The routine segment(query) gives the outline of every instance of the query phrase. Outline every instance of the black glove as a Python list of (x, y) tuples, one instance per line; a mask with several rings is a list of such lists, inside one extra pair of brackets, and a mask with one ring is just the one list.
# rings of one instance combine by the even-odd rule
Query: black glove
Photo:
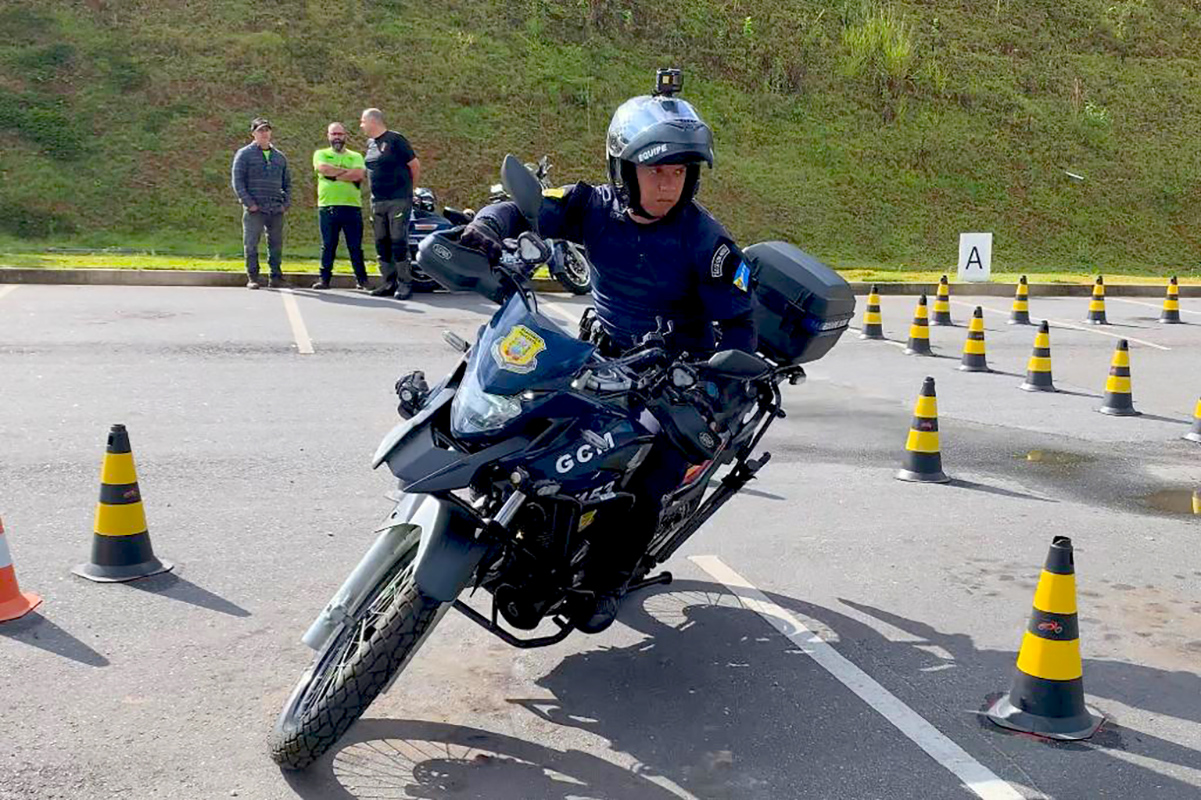
[(500, 236), (486, 220), (476, 219), (467, 225), (460, 236), (460, 242), (463, 246), (478, 250), (484, 253), (492, 264), (498, 262), (503, 251)]

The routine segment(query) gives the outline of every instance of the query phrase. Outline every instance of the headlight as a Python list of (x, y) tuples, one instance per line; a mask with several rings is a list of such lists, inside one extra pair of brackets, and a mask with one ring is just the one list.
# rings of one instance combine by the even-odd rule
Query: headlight
[(458, 435), (472, 435), (500, 429), (522, 413), (522, 405), (517, 397), (490, 394), (483, 391), (474, 372), (471, 372), (465, 376), (452, 401), (451, 414), (451, 430)]

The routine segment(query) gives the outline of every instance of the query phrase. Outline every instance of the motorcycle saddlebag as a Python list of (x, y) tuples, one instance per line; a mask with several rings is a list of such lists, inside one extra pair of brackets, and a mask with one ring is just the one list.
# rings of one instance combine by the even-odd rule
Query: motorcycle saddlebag
[(819, 359), (831, 349), (849, 325), (854, 315), (855, 299), (848, 283), (833, 270), (798, 248), (785, 242), (774, 241), (754, 244), (743, 251), (750, 270), (757, 303), (755, 313), (760, 353), (779, 364), (799, 364)]

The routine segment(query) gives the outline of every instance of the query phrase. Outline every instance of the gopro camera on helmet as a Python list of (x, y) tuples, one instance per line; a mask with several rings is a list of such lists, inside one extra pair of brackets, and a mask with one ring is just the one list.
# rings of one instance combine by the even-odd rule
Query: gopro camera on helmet
[(653, 94), (656, 96), (671, 96), (682, 90), (682, 73), (680, 69), (676, 68), (662, 68), (657, 70), (656, 75), (656, 87)]

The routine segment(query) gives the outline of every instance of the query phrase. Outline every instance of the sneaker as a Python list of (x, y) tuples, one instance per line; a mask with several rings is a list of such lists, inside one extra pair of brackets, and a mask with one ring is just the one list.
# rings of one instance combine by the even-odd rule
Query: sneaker
[(370, 292), (371, 296), (380, 297), (389, 296), (394, 294), (397, 288), (395, 283), (391, 282), (385, 282)]
[(287, 279), (282, 276), (276, 277), (274, 276), (269, 279), (268, 286), (270, 288), (286, 288), (291, 286)]
[(260, 284), (256, 278), (250, 278), (246, 285), (247, 289), (256, 290), (260, 288)]
[(366, 282), (356, 282), (355, 290), (362, 292), (370, 292), (371, 288), (370, 284)]
[(311, 288), (315, 290), (328, 290), (330, 287), (330, 282), (326, 280), (319, 280), (313, 284), (312, 284)]
[(394, 293), (395, 300), (408, 300), (413, 295), (412, 283), (405, 281), (401, 281), (397, 283)]

